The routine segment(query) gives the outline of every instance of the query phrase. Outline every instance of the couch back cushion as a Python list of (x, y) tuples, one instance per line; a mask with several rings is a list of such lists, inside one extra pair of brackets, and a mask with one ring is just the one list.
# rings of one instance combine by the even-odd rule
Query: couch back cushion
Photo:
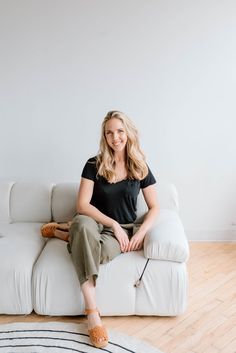
[(0, 222), (9, 223), (10, 221), (10, 214), (9, 201), (10, 197), (11, 189), (14, 183), (13, 182), (9, 182), (1, 181), (0, 184)]
[[(157, 182), (156, 186), (157, 192), (158, 203), (159, 203), (161, 209), (167, 209), (172, 210), (178, 213), (179, 209), (178, 196), (177, 190), (174, 184), (169, 182)], [(136, 223), (141, 223), (143, 220), (143, 215), (147, 212), (147, 208), (142, 192), (140, 191), (137, 202), (137, 216)]]
[(179, 200), (178, 193), (176, 187), (173, 183), (169, 182), (159, 181), (157, 183), (157, 190), (158, 200), (161, 208), (163, 209), (167, 209), (175, 211), (178, 213), (179, 209)]
[(79, 184), (77, 183), (59, 183), (53, 187), (52, 196), (52, 216), (54, 221), (59, 222), (66, 222), (71, 221), (76, 212), (76, 202), (78, 191)]
[[(72, 219), (76, 211), (76, 202), (79, 184), (70, 182), (60, 183), (53, 185), (52, 183), (40, 182), (0, 182), (0, 222), (40, 222), (45, 223), (53, 220), (57, 222), (67, 222)], [(160, 207), (178, 211), (178, 198), (177, 191), (174, 185), (170, 183), (163, 183), (157, 182), (157, 190)], [(136, 222), (140, 222), (144, 213), (146, 212), (147, 208), (142, 195), (141, 191), (138, 198), (137, 211), (138, 217)]]
[(52, 217), (51, 212), (51, 199), (53, 184), (44, 182), (16, 182), (12, 187), (10, 197), (10, 217), (12, 222), (50, 222)]

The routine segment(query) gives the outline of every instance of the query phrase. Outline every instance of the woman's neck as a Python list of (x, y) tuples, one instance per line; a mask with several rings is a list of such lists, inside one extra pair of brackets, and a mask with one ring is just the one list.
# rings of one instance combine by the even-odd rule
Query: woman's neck
[(116, 153), (114, 156), (115, 162), (120, 164), (123, 163), (121, 164), (125, 163), (126, 159), (125, 157), (125, 153)]

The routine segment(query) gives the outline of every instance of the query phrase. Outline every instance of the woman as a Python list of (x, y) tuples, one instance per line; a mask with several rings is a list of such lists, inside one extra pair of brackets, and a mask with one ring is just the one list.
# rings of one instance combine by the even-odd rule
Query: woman
[[(86, 307), (85, 313), (88, 319), (88, 329), (90, 338), (93, 345), (100, 348), (107, 346), (108, 338), (106, 330), (102, 325), (100, 316), (96, 306), (95, 287), (100, 264), (109, 262), (116, 256), (123, 252), (135, 251), (142, 249), (145, 235), (152, 226), (157, 216), (159, 208), (157, 201), (155, 186), (156, 181), (145, 161), (145, 157), (140, 148), (137, 129), (124, 113), (117, 111), (110, 111), (104, 119), (102, 126), (99, 155), (89, 159), (83, 168), (77, 201), (77, 210), (78, 214), (74, 217), (69, 230), (69, 239), (68, 248), (77, 272)], [(141, 187), (148, 209), (143, 222), (139, 228), (133, 226), (136, 218), (136, 209), (137, 197)]]

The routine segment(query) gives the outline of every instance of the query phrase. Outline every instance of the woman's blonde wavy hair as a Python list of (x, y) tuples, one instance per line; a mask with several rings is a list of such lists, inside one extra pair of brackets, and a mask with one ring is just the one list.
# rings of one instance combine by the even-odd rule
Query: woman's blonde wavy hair
[(107, 121), (113, 118), (119, 119), (122, 123), (124, 127), (125, 131), (127, 135), (126, 152), (126, 158), (127, 178), (141, 180), (146, 177), (148, 173), (148, 169), (147, 165), (145, 161), (145, 156), (142, 151), (140, 147), (138, 133), (137, 129), (134, 125), (132, 121), (123, 113), (119, 111), (109, 111), (105, 117), (102, 124), (101, 131), (100, 148), (99, 152), (97, 156), (97, 163), (98, 175), (103, 176), (107, 181), (111, 183), (116, 180), (115, 167), (115, 163), (114, 152), (107, 142), (105, 132), (105, 128)]

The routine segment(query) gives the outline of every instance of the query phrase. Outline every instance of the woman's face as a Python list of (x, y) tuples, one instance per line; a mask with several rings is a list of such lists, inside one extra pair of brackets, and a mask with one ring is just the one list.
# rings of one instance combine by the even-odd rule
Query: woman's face
[(106, 140), (108, 144), (113, 150), (115, 153), (118, 152), (124, 152), (127, 141), (127, 134), (125, 130), (124, 126), (121, 120), (117, 118), (110, 118), (112, 119), (108, 120), (105, 126), (105, 134)]

